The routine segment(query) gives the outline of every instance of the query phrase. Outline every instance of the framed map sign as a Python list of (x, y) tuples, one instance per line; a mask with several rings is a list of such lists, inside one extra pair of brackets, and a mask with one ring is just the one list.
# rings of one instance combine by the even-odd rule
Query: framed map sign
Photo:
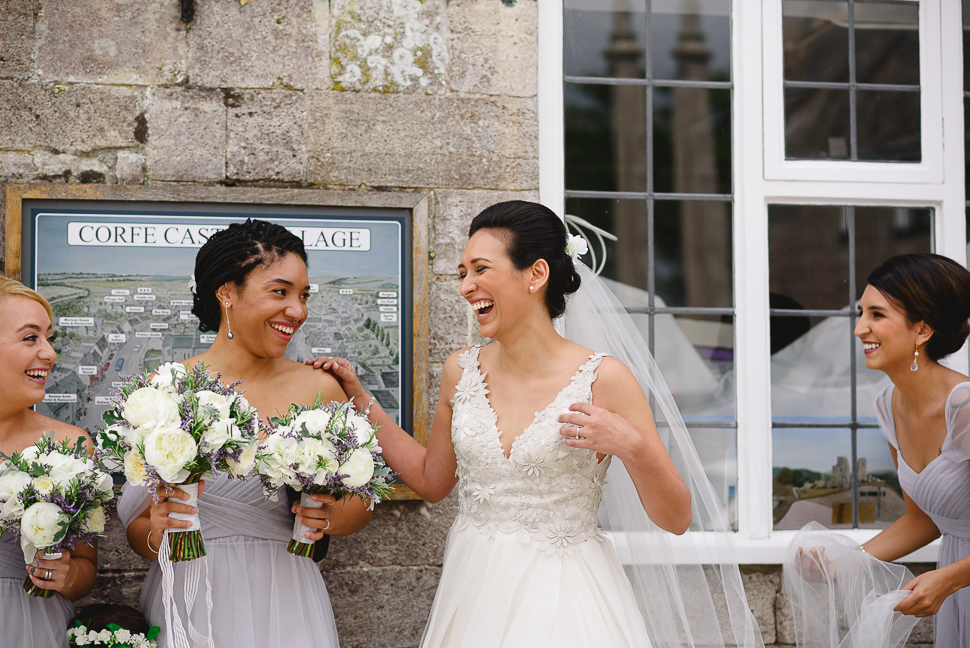
[[(413, 314), (426, 312), (426, 249), (418, 268), (423, 284), (415, 291), (415, 212), (414, 207), (231, 203), (225, 198), (246, 196), (221, 188), (218, 202), (163, 202), (148, 200), (30, 199), (29, 191), (20, 195), (20, 256), (8, 254), (8, 275), (12, 260), (19, 269), (21, 281), (39, 291), (51, 303), (55, 316), (57, 366), (47, 384), (47, 398), (36, 407), (41, 413), (91, 430), (99, 424), (111, 390), (119, 385), (120, 375), (150, 371), (163, 362), (182, 361), (205, 350), (215, 338), (214, 332), (200, 333), (188, 285), (197, 252), (213, 233), (251, 217), (281, 224), (303, 240), (307, 251), (311, 295), (308, 318), (288, 347), (286, 356), (298, 362), (321, 355), (337, 355), (356, 363), (361, 381), (388, 413), (406, 429), (424, 433), (426, 427), (415, 391), (415, 376), (427, 374), (427, 319)], [(10, 207), (8, 199), (8, 241), (12, 234)], [(282, 191), (279, 200), (292, 199), (294, 192)], [(305, 189), (316, 200), (327, 197)], [(426, 377), (420, 386), (426, 395)]]

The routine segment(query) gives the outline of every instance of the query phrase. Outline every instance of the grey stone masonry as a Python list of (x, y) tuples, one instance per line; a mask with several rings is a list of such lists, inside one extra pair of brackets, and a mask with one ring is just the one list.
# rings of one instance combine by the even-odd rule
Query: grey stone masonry
[(8, 78), (25, 76), (29, 74), (32, 68), (31, 60), (34, 44), (34, 0), (4, 0), (0, 6), (0, 78)]
[(185, 181), (220, 181), (225, 179), (226, 141), (226, 111), (224, 94), (221, 90), (177, 87), (157, 87), (149, 92), (149, 109), (147, 115), (148, 138), (146, 152), (148, 176), (154, 180)]
[(246, 90), (226, 93), (225, 102), (228, 109), (227, 177), (243, 181), (272, 180), (303, 183), (306, 175), (306, 119), (305, 98), (303, 92), (280, 90)]

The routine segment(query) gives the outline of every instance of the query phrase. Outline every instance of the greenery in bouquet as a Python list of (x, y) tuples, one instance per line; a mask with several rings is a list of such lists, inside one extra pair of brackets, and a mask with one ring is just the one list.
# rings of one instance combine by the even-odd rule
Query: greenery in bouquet
[[(255, 465), (267, 497), (275, 500), (281, 488), (287, 486), (303, 494), (301, 506), (320, 506), (307, 496), (315, 494), (329, 494), (339, 499), (347, 495), (357, 495), (372, 508), (391, 493), (392, 472), (383, 459), (376, 437), (377, 430), (364, 415), (356, 412), (351, 404), (335, 401), (322, 406), (318, 401), (309, 406), (292, 404), (284, 416), (271, 418), (272, 431), (260, 444)], [(298, 525), (287, 551), (298, 555), (310, 556), (313, 548), (302, 535), (302, 525)]]
[[(188, 370), (181, 363), (164, 363), (155, 373), (128, 377), (113, 398), (113, 404), (103, 415), (105, 427), (98, 429), (97, 442), (123, 470), (130, 484), (148, 487), (157, 502), (157, 488), (164, 483), (179, 488), (194, 496), (199, 480), (215, 472), (225, 472), (231, 477), (243, 477), (253, 470), (257, 447), (258, 418), (256, 411), (235, 388), (239, 383), (228, 385), (221, 383), (219, 374), (209, 372), (203, 362)], [(200, 531), (169, 533), (172, 561), (189, 560), (205, 555)]]
[(105, 629), (99, 631), (95, 630), (90, 630), (78, 620), (75, 627), (67, 630), (67, 637), (69, 646), (107, 646), (115, 648), (157, 648), (158, 643), (155, 639), (160, 632), (160, 626), (152, 626), (147, 634), (133, 633), (114, 623), (108, 623)]
[[(26, 565), (33, 561), (38, 550), (53, 554), (73, 549), (78, 543), (94, 545), (104, 540), (106, 520), (113, 503), (113, 479), (101, 462), (99, 453), (89, 456), (85, 437), (79, 437), (73, 442), (66, 440), (55, 442), (54, 433), (50, 432), (32, 446), (10, 456), (0, 453), (0, 512), (0, 529), (12, 533), (11, 542), (20, 542)], [(27, 577), (23, 588), (31, 595), (47, 598), (53, 593), (38, 587)]]

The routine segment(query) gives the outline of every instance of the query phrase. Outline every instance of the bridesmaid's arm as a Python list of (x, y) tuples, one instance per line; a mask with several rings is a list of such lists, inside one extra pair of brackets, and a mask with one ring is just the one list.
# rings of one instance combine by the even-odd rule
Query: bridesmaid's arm
[(970, 585), (970, 557), (966, 557), (958, 561), (944, 567), (927, 572), (911, 580), (901, 589), (913, 591), (894, 609), (904, 614), (920, 617), (931, 616), (936, 614), (947, 597), (959, 590)]
[(373, 511), (359, 497), (347, 495), (337, 502), (332, 495), (317, 494), (311, 496), (314, 501), (323, 502), (324, 506), (318, 509), (300, 506), (299, 502), (294, 502), (291, 508), (292, 512), (297, 515), (297, 521), (317, 531), (304, 531), (305, 538), (314, 542), (321, 540), (324, 534), (332, 536), (344, 536), (352, 534), (366, 527), (372, 519)]
[[(421, 497), (431, 502), (438, 502), (449, 494), (457, 482), (456, 472), (457, 463), (451, 439), (451, 422), (452, 408), (450, 402), (455, 393), (455, 387), (461, 375), (461, 369), (458, 364), (459, 351), (448, 358), (443, 369), (439, 397), (432, 424), (428, 447), (422, 445), (393, 421), (375, 401), (370, 407), (370, 421), (380, 427), (377, 438), (382, 448), (384, 457), (390, 467), (401, 475), (401, 479)], [(332, 371), (358, 409), (366, 408), (371, 398), (363, 389), (346, 360), (331, 357), (322, 364), (323, 369)]]

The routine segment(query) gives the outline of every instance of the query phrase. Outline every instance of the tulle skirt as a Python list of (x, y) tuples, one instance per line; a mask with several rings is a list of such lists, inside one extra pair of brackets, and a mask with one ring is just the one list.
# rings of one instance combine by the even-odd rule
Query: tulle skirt
[(512, 534), (497, 533), (490, 538), (473, 526), (451, 528), (446, 547), (442, 574), (421, 648), (461, 647), (466, 648), (530, 647), (585, 648), (596, 646), (649, 648), (651, 644), (630, 583), (611, 544), (605, 541), (587, 540), (568, 555), (545, 554), (537, 542), (522, 543)]
[(45, 599), (27, 595), (23, 588), (23, 578), (0, 578), (0, 647), (33, 648), (67, 648), (66, 630), (74, 615), (74, 605), (56, 592), (51, 598)]
[[(205, 540), (207, 569), (203, 569), (191, 616), (193, 626), (204, 635), (207, 631), (204, 575), (207, 571), (212, 593), (212, 634), (216, 648), (339, 648), (337, 634), (327, 589), (317, 566), (312, 560), (287, 554), (285, 542), (237, 536)], [(142, 591), (141, 609), (153, 625), (163, 626), (159, 647), (167, 648), (168, 642), (164, 621), (165, 617), (161, 570), (156, 562), (149, 572)], [(184, 627), (188, 628), (184, 597), (187, 562), (173, 563), (175, 575), (174, 585), (175, 601)]]

